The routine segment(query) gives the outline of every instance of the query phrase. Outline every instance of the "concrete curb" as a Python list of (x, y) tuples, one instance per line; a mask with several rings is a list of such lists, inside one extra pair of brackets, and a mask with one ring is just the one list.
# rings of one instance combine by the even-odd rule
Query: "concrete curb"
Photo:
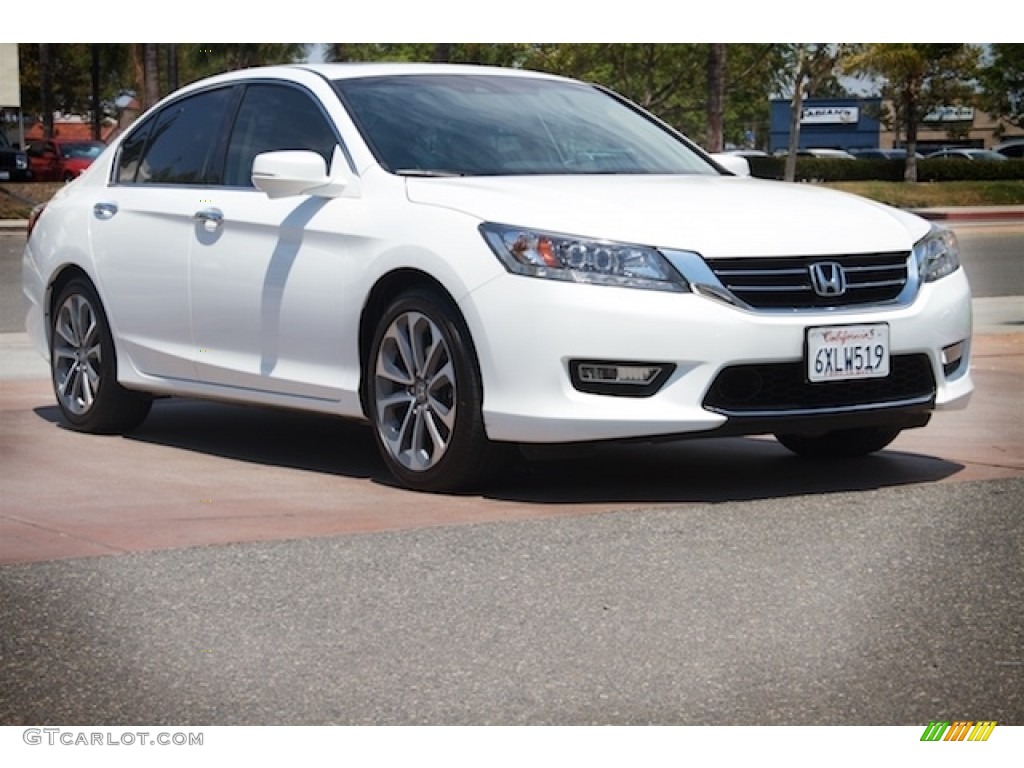
[(935, 208), (929, 209), (911, 209), (911, 212), (928, 220), (947, 221), (975, 221), (979, 222), (992, 221), (1019, 221), (1024, 220), (1024, 206), (993, 206), (988, 207)]

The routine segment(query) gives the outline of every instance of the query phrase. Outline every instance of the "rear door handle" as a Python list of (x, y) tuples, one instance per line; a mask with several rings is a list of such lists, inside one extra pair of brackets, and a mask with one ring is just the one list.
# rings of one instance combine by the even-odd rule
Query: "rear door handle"
[(94, 205), (94, 215), (100, 219), (111, 219), (118, 211), (118, 207), (116, 203), (112, 202), (99, 202)]

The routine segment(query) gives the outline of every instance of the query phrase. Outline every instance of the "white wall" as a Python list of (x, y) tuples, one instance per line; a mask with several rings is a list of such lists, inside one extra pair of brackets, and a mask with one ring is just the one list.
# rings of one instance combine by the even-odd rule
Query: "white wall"
[(21, 107), (18, 54), (18, 43), (0, 43), (0, 107)]

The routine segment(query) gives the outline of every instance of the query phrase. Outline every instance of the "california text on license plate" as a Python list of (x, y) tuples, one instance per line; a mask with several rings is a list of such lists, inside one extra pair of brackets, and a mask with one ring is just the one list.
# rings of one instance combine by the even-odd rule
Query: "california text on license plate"
[(890, 370), (889, 331), (888, 323), (817, 327), (807, 328), (806, 345), (807, 378), (811, 382), (822, 382), (881, 377), (888, 376)]

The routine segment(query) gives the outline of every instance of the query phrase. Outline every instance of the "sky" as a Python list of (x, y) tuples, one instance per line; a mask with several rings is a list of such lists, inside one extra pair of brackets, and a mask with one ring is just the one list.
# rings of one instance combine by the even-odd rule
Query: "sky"
[[(502, 8), (472, 0), (389, 0), (383, 3), (340, 4), (335, 0), (291, 0), (283, 6), (268, 5), (269, 13), (240, 14), (238, 4), (196, 0), (175, 0), (173, 14), (162, 14), (158, 27), (142, 26), (135, 1), (106, 0), (103, 13), (83, 17), (78, 0), (48, 0), (47, 9), (57, 18), (75, 17), (75, 24), (46, 27), (47, 42), (129, 42), (140, 39), (156, 42), (200, 42), (199, 38), (221, 42), (284, 42), (328, 37), (340, 42), (482, 42), (712, 42), (768, 42), (822, 39), (838, 42), (921, 42), (945, 39), (966, 42), (1019, 42), (1019, 25), (994, 23), (992, 19), (1007, 18), (1012, 7), (1008, 0), (998, 0), (985, 6), (984, 12), (922, 15), (918, 4), (897, 5), (888, 0), (860, 0), (838, 13), (828, 12), (819, 0), (779, 0), (769, 6), (747, 0), (735, 0), (727, 6), (717, 3), (672, 4), (657, 0), (631, 0), (627, 3), (596, 4), (591, 0), (521, 0)], [(0, 32), (0, 42), (15, 42), (34, 31), (18, 24), (4, 24)], [(138, 26), (127, 22), (139, 18)]]

